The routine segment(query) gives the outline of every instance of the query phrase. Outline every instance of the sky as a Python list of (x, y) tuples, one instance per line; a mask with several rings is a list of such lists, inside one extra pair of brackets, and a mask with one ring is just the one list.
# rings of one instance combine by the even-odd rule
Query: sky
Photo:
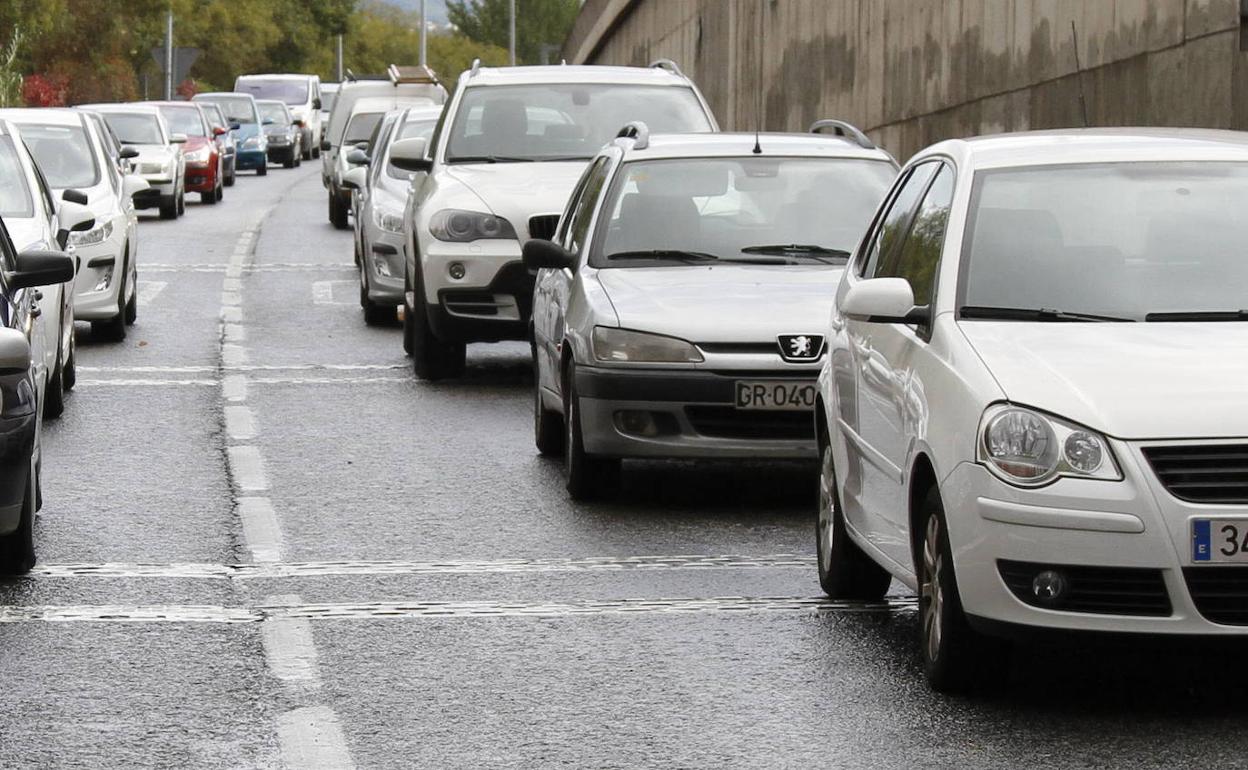
[[(440, 26), (445, 26), (448, 22), (446, 10), (446, 0), (426, 0), (426, 13), (429, 21)], [(414, 12), (419, 10), (420, 0), (386, 0), (391, 4)]]

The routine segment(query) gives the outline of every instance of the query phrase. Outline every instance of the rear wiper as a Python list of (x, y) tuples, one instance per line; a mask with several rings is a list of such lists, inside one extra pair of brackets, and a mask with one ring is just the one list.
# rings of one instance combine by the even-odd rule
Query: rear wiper
[(1155, 312), (1146, 314), (1145, 321), (1152, 322), (1164, 322), (1168, 321), (1181, 322), (1202, 322), (1248, 321), (1248, 310), (1231, 310), (1229, 311), (1191, 311), (1169, 312)]
[(480, 155), (478, 156), (457, 156), (446, 159), (448, 163), (488, 163), (511, 162), (533, 162), (533, 158), (497, 155)]
[(1134, 319), (1105, 315), (1065, 311), (1046, 308), (1037, 309), (987, 306), (962, 306), (959, 311), (962, 317), (975, 319), (1030, 320), (1049, 322), (1084, 321), (1113, 322), (1133, 322)]
[(667, 249), (657, 249), (653, 250), (641, 250), (617, 252), (607, 255), (607, 260), (647, 259), (664, 260), (664, 259), (689, 262), (712, 261), (718, 261), (718, 256), (703, 252)]

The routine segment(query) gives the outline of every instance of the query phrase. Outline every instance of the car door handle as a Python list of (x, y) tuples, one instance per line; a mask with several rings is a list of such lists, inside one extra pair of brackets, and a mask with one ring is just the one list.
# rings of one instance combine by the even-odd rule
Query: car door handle
[(37, 302), (42, 300), (44, 296), (41, 290), (34, 290), (34, 300)]

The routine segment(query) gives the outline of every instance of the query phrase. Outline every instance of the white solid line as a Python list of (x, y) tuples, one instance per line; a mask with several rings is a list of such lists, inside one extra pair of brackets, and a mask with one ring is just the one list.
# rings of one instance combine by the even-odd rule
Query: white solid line
[(215, 387), (219, 384), (217, 380), (191, 379), (78, 379), (77, 385), (90, 388), (102, 386), (107, 387), (137, 387), (192, 386)]
[(246, 400), (247, 394), (247, 380), (242, 374), (229, 374), (221, 382), (223, 396), (227, 401), (236, 402), (242, 402)]
[(414, 382), (413, 378), (408, 376), (393, 376), (389, 377), (257, 377), (250, 380), (251, 384), (264, 385), (348, 385), (371, 384), (400, 383), (409, 383)]
[(243, 529), (243, 537), (245, 544), (251, 552), (253, 560), (258, 563), (276, 563), (281, 561), (282, 538), (275, 512), (268, 497), (243, 497), (238, 499), (238, 513)]
[[(261, 624), (262, 641), (269, 670), (277, 678), (287, 684), (310, 689), (320, 689), (321, 683), (316, 651), (310, 625), (306, 619), (290, 618), (271, 618)], [(272, 596), (267, 600), (269, 604), (296, 606), (303, 603), (298, 595)]]
[[(277, 371), (314, 371), (318, 370), (335, 371), (378, 371), (408, 369), (409, 364), (254, 364), (227, 368), (236, 372)], [(83, 366), (77, 366), (78, 372), (120, 373), (193, 373), (218, 371), (218, 367), (201, 365), (171, 366)]]
[(138, 366), (124, 367), (102, 366), (86, 366), (80, 365), (76, 367), (79, 372), (96, 372), (103, 373), (114, 372), (137, 373), (195, 373), (216, 372), (219, 367), (198, 365), (178, 366)]
[(284, 713), (278, 717), (277, 729), (279, 744), (284, 764), (289, 768), (303, 770), (342, 770), (355, 767), (348, 751), (342, 729), (333, 710), (326, 706), (307, 706)]
[(156, 298), (167, 286), (167, 282), (161, 281), (140, 281), (137, 283), (138, 289), (138, 300), (140, 305), (150, 305)]
[(223, 366), (227, 368), (235, 368), (245, 365), (248, 357), (245, 348), (235, 344), (226, 343), (222, 345), (222, 358)]
[(231, 446), (227, 448), (230, 467), (235, 481), (238, 487), (245, 492), (253, 492), (264, 491), (268, 489), (268, 482), (263, 459), (258, 448), (253, 446)]
[(233, 441), (247, 441), (255, 438), (257, 434), (254, 417), (250, 408), (244, 405), (226, 405), (224, 409), (225, 423), (227, 436)]
[(241, 324), (235, 323), (225, 323), (223, 330), (223, 338), (226, 343), (240, 343), (244, 341), (246, 337), (244, 328)]
[(241, 323), (242, 319), (242, 308), (237, 306), (223, 306), (221, 311), (220, 318), (223, 323)]

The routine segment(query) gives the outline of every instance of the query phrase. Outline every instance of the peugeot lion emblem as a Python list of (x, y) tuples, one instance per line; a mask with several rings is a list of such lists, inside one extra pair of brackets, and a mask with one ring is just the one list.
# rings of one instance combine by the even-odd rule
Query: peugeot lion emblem
[(823, 351), (824, 339), (823, 335), (792, 334), (778, 336), (780, 355), (784, 361), (792, 363), (802, 363), (811, 362), (819, 359)]

